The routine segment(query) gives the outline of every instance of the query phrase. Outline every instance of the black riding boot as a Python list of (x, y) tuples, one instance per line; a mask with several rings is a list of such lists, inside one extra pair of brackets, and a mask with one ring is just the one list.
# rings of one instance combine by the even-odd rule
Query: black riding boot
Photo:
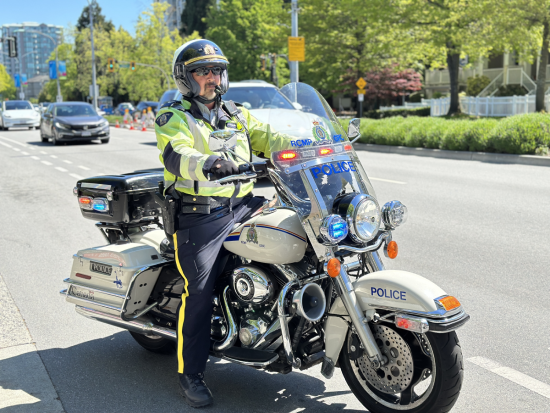
[(197, 374), (179, 374), (179, 381), (186, 403), (192, 407), (201, 407), (209, 405), (214, 401), (210, 391), (203, 380), (205, 374), (201, 373)]

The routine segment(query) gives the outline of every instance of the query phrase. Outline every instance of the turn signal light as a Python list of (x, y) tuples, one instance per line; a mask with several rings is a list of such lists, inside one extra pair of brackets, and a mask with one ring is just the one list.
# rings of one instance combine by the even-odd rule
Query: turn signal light
[(398, 246), (396, 242), (395, 241), (391, 241), (386, 245), (385, 250), (385, 254), (388, 258), (393, 259), (395, 259), (397, 257), (398, 253)]
[(429, 325), (427, 320), (421, 318), (413, 317), (405, 315), (400, 315), (395, 317), (395, 323), (397, 327), (406, 330), (418, 333), (426, 333), (429, 329)]
[(333, 278), (337, 277), (340, 273), (341, 267), (341, 265), (340, 261), (336, 258), (332, 258), (328, 261), (327, 266), (327, 272), (329, 276)]
[(437, 300), (445, 309), (447, 311), (460, 307), (460, 303), (455, 297), (451, 296), (447, 296)]
[(322, 155), (328, 155), (334, 152), (332, 148), (322, 148), (321, 150), (320, 148), (319, 154)]
[(79, 204), (82, 209), (92, 209), (92, 205), (93, 199), (89, 197), (79, 197), (78, 200)]
[(282, 160), (291, 160), (296, 158), (297, 157), (297, 153), (293, 151), (284, 151), (279, 154), (279, 159)]
[(352, 150), (352, 146), (351, 144), (347, 144), (344, 146), (344, 150), (346, 151), (350, 151)]

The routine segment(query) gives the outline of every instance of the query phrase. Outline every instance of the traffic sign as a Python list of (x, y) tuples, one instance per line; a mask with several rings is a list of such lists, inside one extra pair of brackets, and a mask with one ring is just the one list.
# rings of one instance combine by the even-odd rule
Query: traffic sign
[(359, 94), (358, 96), (358, 100), (359, 102), (363, 102), (364, 100), (364, 96), (363, 94)]
[(364, 88), (367, 84), (367, 83), (362, 77), (357, 80), (356, 84), (359, 89), (364, 89)]
[(293, 61), (304, 62), (305, 60), (305, 37), (293, 37), (289, 36), (288, 39), (288, 43), (289, 55), (288, 57), (289, 61)]
[(130, 63), (119, 63), (119, 68), (130, 68)]
[(358, 89), (357, 92), (358, 95), (364, 95), (366, 94), (366, 90), (364, 89)]

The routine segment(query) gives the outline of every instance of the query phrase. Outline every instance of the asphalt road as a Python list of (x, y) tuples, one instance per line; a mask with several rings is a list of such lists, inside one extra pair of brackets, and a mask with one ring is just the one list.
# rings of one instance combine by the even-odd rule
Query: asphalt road
[[(472, 319), (459, 333), (465, 360), (465, 382), (453, 412), (550, 412), (550, 335), (545, 318), (550, 312), (550, 241), (548, 214), (550, 206), (550, 167), (485, 163), (366, 152), (358, 152), (382, 203), (398, 198), (409, 207), (409, 221), (393, 235), (399, 246), (399, 257), (385, 266), (390, 269), (401, 269), (422, 274), (459, 298)], [(120, 173), (160, 166), (154, 133), (113, 129), (110, 144), (71, 144), (56, 147), (40, 142), (38, 130), (0, 131), (0, 273), (8, 292), (0, 303), (6, 307), (14, 300), (64, 410), (69, 413), (108, 412), (189, 412), (178, 392), (175, 357), (150, 354), (135, 343), (127, 332), (80, 317), (58, 293), (70, 271), (72, 256), (78, 249), (105, 243), (93, 222), (82, 218), (71, 190), (78, 178), (100, 174)], [(324, 380), (317, 368), (284, 376), (210, 359), (205, 379), (215, 394), (215, 404), (206, 410), (224, 412), (366, 411), (348, 389), (339, 370), (331, 380)], [(3, 367), (23, 365), (24, 357), (12, 352), (0, 359), (0, 396), (5, 389), (30, 394), (34, 391), (33, 374), (16, 382), (1, 376)], [(55, 412), (41, 407), (41, 397), (35, 392), (35, 401), (18, 410), (16, 406), (5, 408), (5, 412)], [(263, 183), (256, 193), (270, 195), (273, 190)], [(15, 346), (4, 339), (4, 350)]]

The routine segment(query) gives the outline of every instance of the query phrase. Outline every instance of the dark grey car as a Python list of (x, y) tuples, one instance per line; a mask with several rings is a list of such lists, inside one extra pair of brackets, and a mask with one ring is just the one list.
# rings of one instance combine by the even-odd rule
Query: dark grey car
[(51, 139), (54, 145), (56, 145), (61, 142), (78, 141), (90, 141), (98, 138), (103, 143), (108, 143), (110, 138), (109, 122), (106, 119), (98, 115), (95, 109), (90, 104), (82, 102), (61, 102), (50, 104), (48, 108), (42, 116), (40, 127), (40, 131), (42, 142), (47, 142)]

